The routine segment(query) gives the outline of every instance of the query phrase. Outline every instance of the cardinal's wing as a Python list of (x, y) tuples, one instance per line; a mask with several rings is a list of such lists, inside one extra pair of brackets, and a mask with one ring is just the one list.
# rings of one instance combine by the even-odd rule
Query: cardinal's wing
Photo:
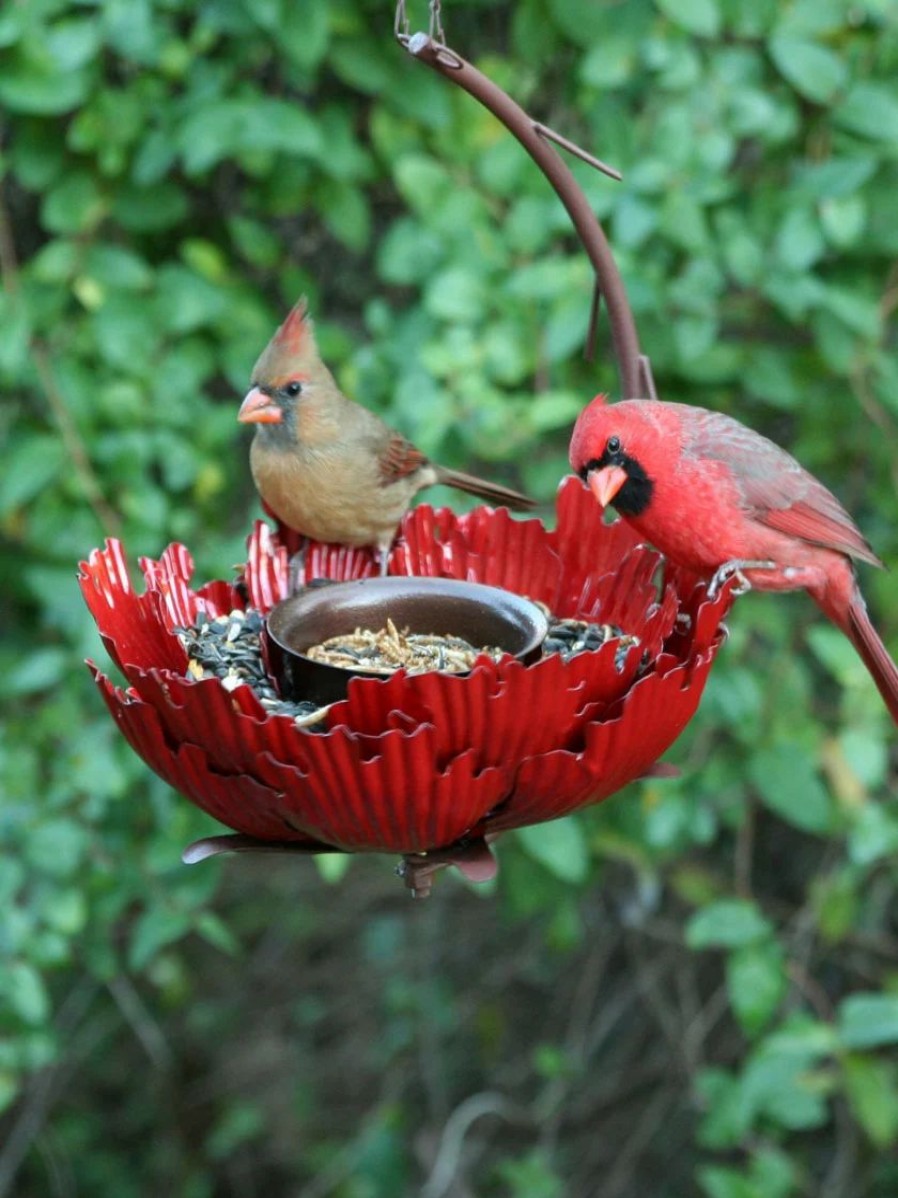
[(700, 410), (684, 424), (684, 454), (689, 457), (720, 462), (727, 468), (738, 489), (746, 510), (762, 523), (781, 532), (879, 566), (881, 562), (850, 516), (833, 494), (780, 446), (724, 414)]
[(428, 464), (426, 456), (401, 434), (393, 432), (383, 449), (379, 458), (380, 474), (382, 482), (387, 485), (412, 475)]

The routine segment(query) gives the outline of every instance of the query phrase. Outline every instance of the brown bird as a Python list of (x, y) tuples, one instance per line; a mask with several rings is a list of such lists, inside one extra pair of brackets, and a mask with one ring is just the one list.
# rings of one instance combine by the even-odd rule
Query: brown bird
[(371, 546), (379, 553), (381, 575), (386, 573), (390, 548), (401, 520), (419, 489), (441, 483), (515, 509), (532, 509), (536, 502), (516, 491), (434, 463), (376, 415), (343, 395), (319, 354), (304, 297), (292, 309), (255, 364), (249, 390), (238, 413), (238, 421), (257, 425), (250, 452), (251, 471), (259, 494), (270, 511), (292, 529), (314, 540), (357, 546)]

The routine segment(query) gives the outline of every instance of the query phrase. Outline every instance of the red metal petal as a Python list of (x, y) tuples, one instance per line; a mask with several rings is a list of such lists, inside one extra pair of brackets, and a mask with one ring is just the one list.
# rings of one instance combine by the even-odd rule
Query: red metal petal
[(233, 829), (264, 840), (285, 840), (313, 843), (316, 839), (300, 826), (284, 808), (283, 793), (246, 774), (225, 774), (212, 769), (202, 749), (187, 742), (173, 748), (168, 741), (156, 712), (136, 695), (123, 692), (89, 662), (93, 675), (111, 713), (131, 746), (156, 773), (207, 813)]
[(482, 769), (473, 750), (462, 754), (441, 767), (435, 756), (434, 729), (424, 726), (410, 737), (398, 732), (385, 734), (379, 741), (379, 755), (363, 760), (350, 734), (341, 729), (328, 739), (309, 737), (312, 761), (307, 773), (271, 758), (259, 760), (253, 773), (267, 785), (284, 789), (286, 809), (294, 813), (297, 823), (317, 837), (349, 851), (424, 852), (449, 845), (461, 837), (509, 793), (509, 772), (495, 768)]
[(80, 565), (79, 582), (86, 602), (96, 622), (110, 654), (120, 667), (130, 664), (145, 668), (156, 666), (177, 671), (186, 670), (187, 656), (179, 641), (167, 631), (158, 594), (138, 596), (133, 591), (125, 564), (123, 548), (119, 542), (109, 540), (104, 550), (95, 550)]
[[(603, 800), (646, 772), (668, 750), (695, 714), (711, 664), (722, 640), (720, 636), (703, 656), (677, 665), (662, 676), (651, 674), (638, 682), (621, 702), (615, 718), (598, 720), (587, 725), (584, 731), (585, 744), (582, 754), (550, 754), (525, 760), (517, 773), (512, 800), (484, 825), (492, 832), (560, 817), (582, 806)], [(587, 783), (582, 772), (565, 762), (573, 760), (591, 776)]]
[(213, 768), (226, 772), (252, 772), (255, 761), (262, 753), (273, 753), (278, 759), (303, 761), (302, 744), (311, 735), (298, 728), (290, 716), (270, 716), (247, 684), (228, 693), (216, 677), (194, 681), (166, 671), (151, 670), (147, 672), (129, 672), (129, 680), (142, 699), (154, 708), (171, 743), (191, 742), (203, 748)]
[(562, 567), (543, 525), (537, 520), (516, 520), (505, 510), (479, 507), (462, 516), (421, 505), (408, 513), (402, 523), (400, 539), (391, 558), (391, 570), (401, 574), (449, 577), (471, 580), (504, 588), (555, 607)]
[(560, 606), (556, 614), (566, 616), (573, 613), (570, 605), (576, 603), (589, 577), (601, 577), (615, 572), (623, 558), (641, 542), (639, 536), (622, 520), (605, 523), (591, 494), (578, 478), (570, 475), (561, 481), (556, 497), (557, 527), (550, 535), (552, 546), (563, 565), (563, 576), (560, 582)]
[(265, 613), (288, 595), (291, 556), (302, 547), (304, 551), (303, 566), (296, 571), (296, 583), (300, 587), (312, 579), (329, 578), (340, 582), (375, 575), (379, 568), (378, 559), (366, 548), (325, 544), (305, 539), (280, 525), (277, 534), (265, 522), (257, 521), (247, 541), (247, 562), (244, 573), (249, 603)]
[[(460, 518), (448, 509), (434, 509), (424, 503), (409, 511), (403, 519), (389, 563), (390, 574), (462, 578), (499, 586), (554, 604), (562, 567), (546, 531), (538, 520), (515, 520), (503, 509), (478, 508)], [(248, 558), (245, 577), (251, 603), (265, 612), (286, 595), (289, 557), (287, 546), (301, 543), (295, 536), (287, 536), (282, 528), (276, 533), (259, 521), (248, 539)], [(297, 572), (297, 583), (324, 577), (342, 581), (371, 576), (378, 571), (376, 556), (368, 549), (306, 542), (303, 568)]]
[(193, 591), (190, 586), (194, 571), (194, 561), (189, 551), (183, 544), (173, 543), (166, 548), (158, 561), (145, 557), (139, 558), (139, 565), (144, 575), (147, 592), (159, 594), (161, 602), (160, 610), (168, 628), (190, 626), (195, 622), (198, 612), (202, 610), (213, 617), (236, 608), (244, 609), (245, 604), (236, 590), (223, 581), (210, 583), (198, 591)]
[(278, 602), (288, 596), (288, 568), (289, 556), (287, 550), (272, 531), (269, 525), (262, 521), (256, 521), (247, 541), (247, 561), (243, 576), (250, 605), (264, 612), (268, 611)]
[(659, 590), (657, 581), (663, 562), (661, 556), (643, 546), (631, 550), (617, 562), (613, 573), (588, 575), (576, 601), (576, 606), (572, 614), (577, 618), (617, 625), (627, 633), (638, 635), (650, 611), (657, 603)]
[[(135, 750), (171, 784), (230, 827), (271, 840), (283, 836), (284, 826), (346, 849), (420, 852), (450, 844), (481, 819), (508, 791), (509, 775), (500, 769), (482, 769), (475, 751), (461, 753), (447, 763), (438, 761), (435, 729), (421, 726), (412, 736), (398, 730), (379, 737), (370, 744), (341, 727), (329, 735), (306, 734), (285, 717), (257, 720), (232, 708), (246, 686), (228, 694), (215, 679), (194, 683), (153, 672), (140, 679), (141, 694), (124, 695), (100, 676), (98, 682), (116, 719)], [(269, 797), (271, 820), (260, 830), (258, 810), (250, 827), (239, 796), (258, 782)], [(232, 805), (223, 804), (219, 781), (208, 800), (219, 804), (213, 809), (195, 785), (203, 772), (232, 780)], [(179, 744), (198, 750), (185, 756), (170, 747)]]

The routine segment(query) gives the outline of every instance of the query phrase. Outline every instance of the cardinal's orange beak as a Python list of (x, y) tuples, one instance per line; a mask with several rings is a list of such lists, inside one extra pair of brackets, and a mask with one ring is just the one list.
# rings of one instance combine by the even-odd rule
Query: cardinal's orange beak
[(627, 481), (628, 475), (622, 467), (615, 465), (611, 465), (598, 469), (591, 470), (587, 476), (587, 483), (602, 510), (611, 503), (618, 492)]
[(279, 405), (267, 394), (258, 387), (253, 387), (247, 394), (239, 410), (237, 420), (243, 423), (281, 423), (283, 419), (283, 412)]

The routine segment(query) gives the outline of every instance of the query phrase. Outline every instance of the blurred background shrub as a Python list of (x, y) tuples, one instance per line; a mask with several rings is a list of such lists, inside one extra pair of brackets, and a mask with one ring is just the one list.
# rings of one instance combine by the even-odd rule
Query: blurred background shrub
[[(324, 350), (346, 390), (383, 413), (435, 458), (522, 484), (550, 504), (575, 413), (598, 390), (616, 387), (605, 336), (597, 364), (582, 361), (591, 275), (559, 203), (518, 145), (488, 115), (395, 47), (388, 0), (29, 0), (0, 10), (0, 437), (3, 726), (0, 741), (0, 1195), (363, 1198), (576, 1197), (891, 1198), (898, 1190), (898, 839), (894, 730), (852, 649), (799, 596), (742, 599), (698, 717), (672, 754), (683, 777), (634, 787), (599, 810), (503, 840), (501, 881), (486, 898), (445, 877), (429, 903), (411, 909), (385, 859), (355, 861), (337, 889), (335, 861), (179, 865), (180, 847), (214, 827), (131, 756), (92, 689), (81, 659), (103, 654), (74, 582), (77, 561), (106, 535), (121, 535), (134, 558), (183, 539), (195, 553), (199, 579), (230, 575), (257, 507), (235, 412), (255, 357), (298, 294), (309, 294)], [(730, 411), (785, 444), (837, 491), (885, 560), (898, 562), (898, 220), (898, 13), (892, 0), (632, 0), (584, 4), (579, 0), (449, 0), (443, 13), (450, 41), (540, 118), (622, 169), (622, 185), (572, 165), (611, 238), (663, 396)], [(863, 584), (887, 642), (898, 644), (898, 574), (865, 572)]]

